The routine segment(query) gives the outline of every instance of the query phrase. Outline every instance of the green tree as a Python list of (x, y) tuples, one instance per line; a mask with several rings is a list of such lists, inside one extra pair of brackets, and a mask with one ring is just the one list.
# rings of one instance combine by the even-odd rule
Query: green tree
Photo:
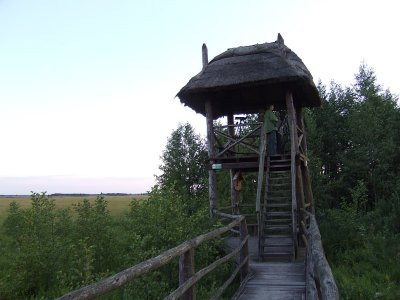
[(308, 144), (311, 160), (311, 167), (314, 185), (314, 192), (319, 200), (317, 203), (320, 207), (338, 207), (340, 202), (340, 195), (347, 194), (351, 184), (343, 182), (342, 177), (344, 155), (351, 146), (350, 119), (356, 105), (353, 91), (349, 88), (345, 88), (331, 81), (329, 90), (320, 82), (318, 87), (322, 101), (322, 107), (307, 111), (306, 118), (306, 122), (308, 137)]
[(374, 70), (363, 64), (355, 76), (355, 84), (349, 87), (341, 87), (333, 82), (328, 89), (320, 83), (319, 88), (323, 107), (310, 110), (306, 116), (309, 148), (310, 154), (315, 198), (318, 208), (317, 212), (326, 254), (330, 262), (343, 299), (370, 299), (380, 297), (384, 299), (398, 299), (400, 292), (398, 285), (400, 274), (398, 270), (400, 245), (399, 241), (400, 215), (399, 195), (400, 155), (400, 112), (397, 102), (397, 98), (378, 84)]
[(384, 92), (379, 84), (378, 86), (374, 70), (365, 65), (361, 65), (358, 73), (356, 76), (356, 82), (354, 88), (358, 105), (351, 118), (350, 130), (351, 134), (351, 148), (346, 155), (346, 167), (345, 171), (346, 179), (361, 180), (367, 183), (371, 207), (376, 205), (379, 200), (387, 197), (393, 192), (394, 180), (399, 173), (400, 169), (398, 164), (400, 156), (398, 150), (400, 146), (399, 129), (400, 111), (397, 105), (397, 100), (388, 90)]
[(194, 131), (193, 127), (188, 123), (183, 125), (179, 125), (177, 129), (173, 131), (169, 138), (165, 149), (161, 157), (162, 163), (159, 168), (163, 173), (157, 179), (158, 184), (162, 187), (172, 187), (181, 194), (188, 213), (192, 213), (201, 206), (198, 200), (204, 196), (207, 189), (207, 170), (206, 168), (207, 154), (205, 141), (197, 134)]

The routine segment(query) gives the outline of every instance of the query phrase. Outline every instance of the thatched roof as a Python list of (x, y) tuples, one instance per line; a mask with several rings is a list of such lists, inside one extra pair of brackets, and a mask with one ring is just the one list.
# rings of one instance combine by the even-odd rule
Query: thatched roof
[(295, 106), (319, 106), (321, 103), (318, 92), (313, 81), (312, 76), (299, 57), (284, 44), (282, 37), (278, 34), (278, 40), (274, 42), (242, 47), (232, 48), (217, 56), (205, 66), (201, 72), (195, 76), (179, 91), (178, 96), (181, 102), (190, 107), (198, 113), (205, 115), (205, 102), (208, 98), (212, 103), (215, 118), (232, 113), (236, 114), (245, 113), (256, 113), (266, 108), (271, 102), (278, 108), (285, 108), (285, 94), (288, 89), (293, 93)]

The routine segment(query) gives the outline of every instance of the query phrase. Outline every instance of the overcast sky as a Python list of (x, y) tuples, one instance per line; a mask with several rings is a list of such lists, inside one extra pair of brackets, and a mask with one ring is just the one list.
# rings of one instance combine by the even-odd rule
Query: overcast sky
[(208, 45), (210, 60), (228, 48), (275, 41), (278, 33), (282, 34), (286, 45), (299, 55), (312, 74), (316, 83), (320, 79), (327, 85), (331, 79), (350, 86), (362, 60), (375, 69), (379, 82), (396, 94), (400, 93), (400, 86), (398, 78), (400, 45), (398, 32), (400, 25), (398, 1), (316, 0), (283, 1), (269, 0), (138, 1), (130, 0), (0, 0), (0, 194), (28, 194), (32, 191), (39, 192), (89, 193), (112, 192), (140, 193), (148, 191), (154, 183), (154, 174), (158, 174), (159, 158), (172, 131), (181, 123), (190, 122), (200, 134), (205, 134), (205, 118), (182, 106), (175, 96), (191, 77), (201, 70), (201, 47), (204, 42)]

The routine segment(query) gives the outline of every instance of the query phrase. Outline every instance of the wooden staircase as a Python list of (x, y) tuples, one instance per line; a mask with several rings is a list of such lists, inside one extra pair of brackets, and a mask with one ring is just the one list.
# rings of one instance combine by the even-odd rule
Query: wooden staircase
[(291, 177), (291, 162), (290, 157), (282, 155), (268, 156), (264, 203), (263, 210), (261, 215), (262, 229), (260, 237), (260, 261), (293, 261), (295, 257), (295, 250), (293, 239), (293, 219), (292, 200)]

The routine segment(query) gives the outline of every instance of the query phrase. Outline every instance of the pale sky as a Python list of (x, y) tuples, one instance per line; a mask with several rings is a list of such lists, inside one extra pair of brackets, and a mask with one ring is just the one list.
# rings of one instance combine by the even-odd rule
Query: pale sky
[(206, 126), (204, 117), (183, 106), (175, 96), (191, 77), (201, 70), (201, 46), (205, 42), (208, 47), (210, 60), (228, 48), (275, 41), (278, 33), (282, 34), (286, 45), (299, 55), (312, 74), (316, 83), (320, 78), (326, 85), (332, 80), (350, 86), (362, 60), (375, 70), (379, 82), (396, 94), (400, 92), (398, 76), (400, 46), (398, 34), (400, 23), (398, 1), (318, 0), (285, 1), (267, 0), (140, 1), (108, 0), (0, 0), (0, 194), (28, 194), (32, 191), (54, 193), (147, 192), (154, 184), (154, 175), (159, 173), (160, 157), (170, 134), (181, 123), (190, 122), (200, 134), (204, 135)]

